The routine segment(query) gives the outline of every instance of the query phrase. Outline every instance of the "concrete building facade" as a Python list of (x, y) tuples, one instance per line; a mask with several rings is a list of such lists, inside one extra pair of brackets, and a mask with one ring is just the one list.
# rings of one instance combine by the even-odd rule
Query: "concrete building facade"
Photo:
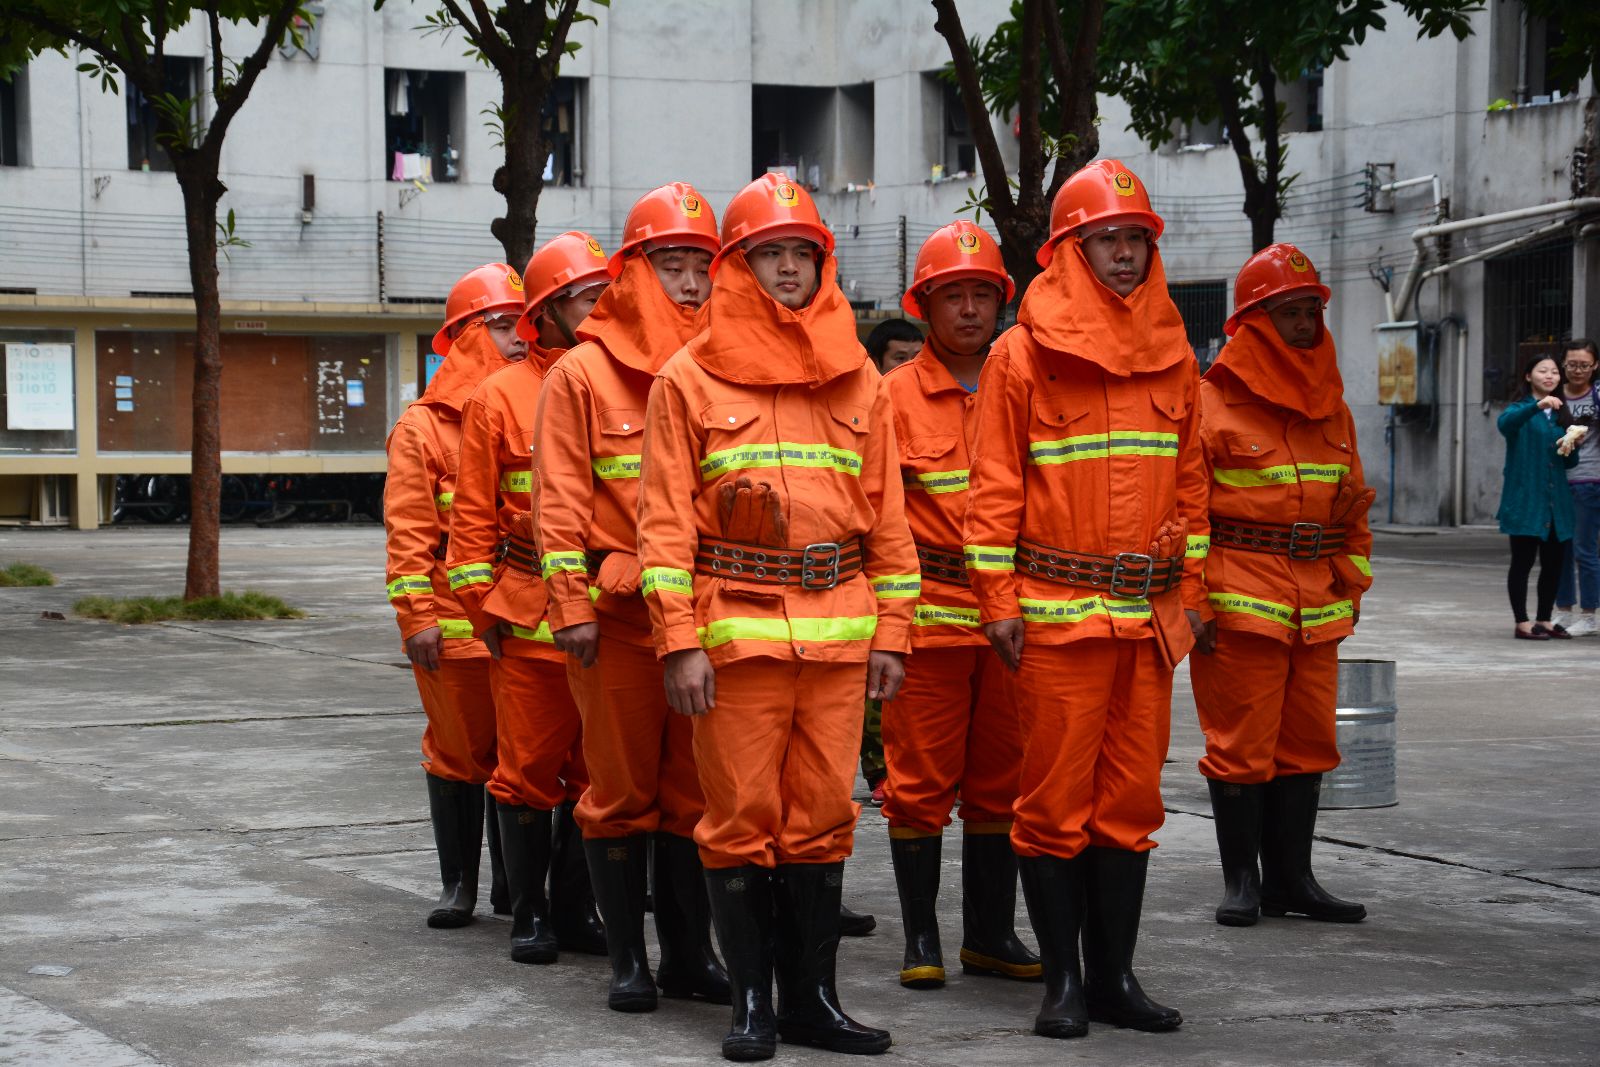
[[(1381, 518), (1421, 524), (1486, 520), (1497, 503), (1500, 448), (1492, 419), (1530, 345), (1600, 332), (1600, 246), (1584, 225), (1597, 215), (1595, 87), (1545, 84), (1542, 31), (1512, 2), (1479, 13), (1470, 39), (1421, 42), (1401, 16), (1342, 61), (1290, 85), (1289, 171), (1298, 173), (1278, 235), (1305, 247), (1335, 291), (1329, 313)], [(504, 207), (491, 182), (500, 157), (486, 109), (499, 97), (496, 75), (464, 55), (461, 39), (419, 30), (431, 4), (326, 0), (307, 49), (276, 55), (231, 130), (223, 155), (224, 202), (245, 241), (223, 261), (225, 470), (236, 473), (382, 471), (384, 434), (425, 377), (424, 349), (454, 278), (503, 254), (487, 228)], [(754, 174), (779, 165), (812, 188), (838, 237), (841, 285), (866, 317), (893, 309), (921, 238), (960, 213), (980, 181), (962, 108), (938, 74), (948, 57), (928, 5), (890, 0), (617, 0), (579, 28), (546, 116), (555, 143), (538, 212), (538, 238), (580, 227), (613, 247), (633, 199), (666, 179), (692, 180), (717, 210)], [(105, 93), (75, 70), (76, 58), (50, 55), (32, 62), (0, 98), (0, 339), (54, 374), (56, 422), (39, 403), (29, 417), (58, 428), (0, 428), (0, 515), (98, 522), (113, 475), (187, 470), (187, 336), (192, 327), (179, 191), (149, 136), (148, 102)], [(1169, 224), (1162, 251), (1201, 359), (1215, 354), (1235, 272), (1250, 250), (1236, 161), (1216, 130), (1184, 129), (1170, 146), (1151, 152), (1125, 131), (1125, 108), (1102, 99), (1102, 154), (1121, 158), (1145, 179)], [(1539, 211), (1422, 240), (1426, 268), (1486, 251), (1500, 253), (1408, 286), (1419, 227), (1523, 209)], [(186, 75), (199, 85), (214, 58), (197, 26), (174, 33), (167, 52), (194, 60)], [(984, 36), (1009, 10), (1004, 0), (961, 3), (967, 33)], [(250, 27), (224, 34), (231, 57), (254, 41)], [(1003, 153), (1016, 164), (1010, 123), (993, 120)], [(1394, 318), (1420, 326), (1376, 331)]]

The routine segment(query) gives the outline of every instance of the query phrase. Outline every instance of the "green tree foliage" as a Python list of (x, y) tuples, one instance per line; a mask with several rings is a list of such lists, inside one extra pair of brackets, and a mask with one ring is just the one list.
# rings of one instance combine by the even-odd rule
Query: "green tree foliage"
[(1550, 73), (1564, 83), (1575, 85), (1586, 73), (1600, 82), (1600, 5), (1592, 0), (1523, 0), (1523, 5), (1530, 14), (1546, 19), (1559, 28), (1562, 36), (1561, 43), (1552, 51), (1555, 68)]

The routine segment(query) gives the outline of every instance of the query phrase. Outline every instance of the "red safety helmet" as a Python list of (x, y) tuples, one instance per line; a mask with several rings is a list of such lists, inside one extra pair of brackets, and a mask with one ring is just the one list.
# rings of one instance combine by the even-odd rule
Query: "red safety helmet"
[(1235, 309), (1225, 322), (1224, 333), (1231, 337), (1235, 333), (1242, 315), (1274, 298), (1317, 295), (1325, 305), (1331, 297), (1330, 289), (1321, 283), (1315, 267), (1299, 249), (1288, 243), (1276, 243), (1253, 255), (1241, 269), (1236, 279), (1234, 294)]
[(1148, 194), (1140, 180), (1118, 160), (1104, 159), (1092, 162), (1070, 176), (1053, 199), (1050, 223), (1050, 237), (1038, 251), (1035, 259), (1041, 267), (1048, 267), (1056, 246), (1069, 234), (1095, 223), (1105, 226), (1140, 226), (1152, 231), (1152, 240), (1160, 239), (1165, 223), (1152, 209)]
[(961, 220), (940, 227), (921, 246), (915, 263), (914, 280), (902, 298), (901, 307), (909, 315), (926, 318), (917, 296), (925, 296), (946, 283), (969, 278), (977, 278), (992, 282), (1003, 291), (1005, 304), (1015, 296), (1015, 284), (1006, 271), (999, 247), (990, 235), (972, 222)]
[(733, 198), (725, 212), (721, 235), (722, 247), (710, 266), (713, 278), (721, 261), (747, 244), (757, 244), (788, 237), (802, 237), (820, 246), (825, 254), (832, 253), (835, 244), (832, 232), (824, 225), (814, 202), (807, 191), (783, 175), (768, 173), (751, 182)]
[(615, 275), (601, 246), (592, 236), (580, 231), (568, 231), (557, 236), (535, 250), (523, 274), (525, 285), (525, 304), (517, 324), (517, 333), (527, 341), (536, 341), (539, 332), (533, 321), (543, 304), (552, 297), (610, 281)]
[(647, 192), (631, 208), (624, 225), (622, 245), (610, 260), (612, 276), (620, 275), (624, 258), (635, 248), (648, 245), (654, 248), (675, 247), (691, 247), (705, 251), (714, 256), (720, 251), (721, 244), (715, 217), (710, 207), (689, 183), (673, 182)]
[(445, 322), (432, 340), (432, 351), (441, 356), (448, 356), (452, 341), (452, 328), (477, 314), (494, 311), (520, 314), (524, 305), (524, 283), (515, 269), (506, 263), (491, 263), (474, 269), (457, 281), (447, 297)]

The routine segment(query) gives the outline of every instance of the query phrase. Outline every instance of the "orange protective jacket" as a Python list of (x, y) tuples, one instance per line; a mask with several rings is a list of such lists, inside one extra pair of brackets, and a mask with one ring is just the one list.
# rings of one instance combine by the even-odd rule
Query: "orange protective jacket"
[(526, 360), (487, 377), (463, 406), (461, 456), (453, 504), (447, 570), (450, 585), (479, 636), (499, 619), (511, 623), (513, 640), (502, 644), (507, 656), (559, 659), (546, 621), (547, 593), (539, 577), (507, 565), (500, 558), (502, 541), (514, 532), (531, 544), (532, 454), (533, 428), (541, 384), (549, 369), (565, 350), (546, 350), (533, 345)]
[(445, 563), (445, 542), (450, 523), (461, 438), (461, 407), (486, 376), (510, 365), (494, 345), (481, 323), (472, 323), (455, 340), (448, 355), (421, 398), (402, 412), (387, 440), (388, 461), (384, 495), (388, 597), (396, 611), (403, 640), (436, 625), (444, 639), (441, 655), (452, 658), (487, 657), (487, 649), (476, 639), (466, 611), (451, 590)]
[[(891, 370), (885, 377), (892, 403), (908, 523), (918, 546), (961, 557), (972, 449), (977, 420), (977, 394), (968, 392), (939, 360), (926, 342), (915, 358)], [(916, 648), (987, 643), (981, 631), (977, 599), (970, 587), (941, 580), (924, 567), (920, 599), (916, 607), (912, 640)]]
[[(1060, 644), (1087, 637), (1160, 638), (1169, 664), (1182, 659), (1194, 642), (1182, 610), (1205, 608), (1201, 569), (1208, 540), (1207, 483), (1200, 443), (1197, 368), (1181, 319), (1168, 294), (1159, 251), (1152, 248), (1147, 278), (1127, 299), (1119, 297), (1096, 279), (1075, 238), (1068, 238), (1022, 300), (1018, 324), (999, 338), (986, 361), (978, 394), (979, 417), (964, 534), (966, 561), (983, 622), (1023, 617), (1029, 642)], [(1132, 553), (1185, 557), (1180, 589), (1148, 598), (1103, 596), (1086, 587), (1061, 585), (1015, 568), (1018, 539), (1060, 550), (1104, 556)]]
[[(620, 275), (607, 289), (579, 331), (581, 341), (553, 367), (544, 382), (535, 428), (535, 482), (541, 570), (549, 593), (549, 624), (556, 630), (595, 620), (597, 610), (626, 624), (615, 635), (634, 634), (648, 643), (651, 617), (638, 591), (637, 508), (646, 407), (654, 377), (668, 358), (692, 338), (702, 325), (699, 309), (678, 305), (667, 296), (645, 256), (628, 258)], [(591, 588), (590, 568), (597, 570), (596, 588)]]
[(1298, 636), (1309, 644), (1336, 640), (1351, 634), (1362, 594), (1371, 585), (1370, 534), (1366, 511), (1371, 498), (1364, 480), (1352, 417), (1345, 403), (1333, 342), (1324, 330), (1316, 348), (1302, 351), (1282, 343), (1264, 310), (1249, 312), (1200, 385), (1202, 433), (1212, 516), (1239, 523), (1345, 525), (1346, 539), (1337, 554), (1317, 559), (1297, 559), (1213, 543), (1205, 567), (1205, 583), (1219, 627), (1253, 632), (1290, 643)]
[[(906, 521), (888, 390), (856, 338), (853, 313), (836, 282), (836, 263), (825, 259), (818, 294), (798, 313), (779, 305), (761, 287), (741, 254), (722, 263), (708, 306), (709, 327), (664, 365), (648, 400), (639, 505), (639, 542), (643, 581), (658, 655), (703, 646), (715, 665), (755, 657), (822, 662), (864, 662), (870, 650), (909, 651), (911, 622), (920, 586), (917, 559)], [(788, 522), (788, 548), (863, 539), (865, 569), (828, 590), (758, 584), (733, 577), (709, 578), (693, 573), (698, 540), (723, 537), (717, 489), (742, 475), (775, 487)]]

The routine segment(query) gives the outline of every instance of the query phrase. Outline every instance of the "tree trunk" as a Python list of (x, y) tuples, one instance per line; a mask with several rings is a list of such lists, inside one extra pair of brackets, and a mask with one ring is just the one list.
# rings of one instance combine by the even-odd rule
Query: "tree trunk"
[(1282, 166), (1282, 149), (1277, 94), (1277, 80), (1269, 62), (1261, 56), (1257, 63), (1257, 78), (1262, 94), (1263, 125), (1262, 130), (1263, 161), (1265, 172), (1262, 183), (1265, 195), (1257, 201), (1257, 212), (1251, 216), (1253, 252), (1258, 252), (1275, 242), (1275, 223), (1279, 215), (1279, 182)]
[(544, 183), (544, 166), (549, 150), (543, 130), (542, 104), (549, 86), (541, 81), (536, 63), (526, 62), (513, 75), (501, 74), (505, 163), (495, 172), (493, 187), (506, 198), (506, 215), (492, 221), (491, 232), (503, 247), (509, 264), (520, 272), (530, 259), (536, 243), (537, 207)]
[(221, 317), (218, 278), (217, 206), (226, 189), (218, 179), (217, 152), (201, 150), (173, 160), (184, 202), (190, 273), (196, 312), (192, 420), (190, 536), (184, 599), (221, 595), (219, 578), (221, 458), (220, 425), (220, 381), (221, 377), (220, 328)]

